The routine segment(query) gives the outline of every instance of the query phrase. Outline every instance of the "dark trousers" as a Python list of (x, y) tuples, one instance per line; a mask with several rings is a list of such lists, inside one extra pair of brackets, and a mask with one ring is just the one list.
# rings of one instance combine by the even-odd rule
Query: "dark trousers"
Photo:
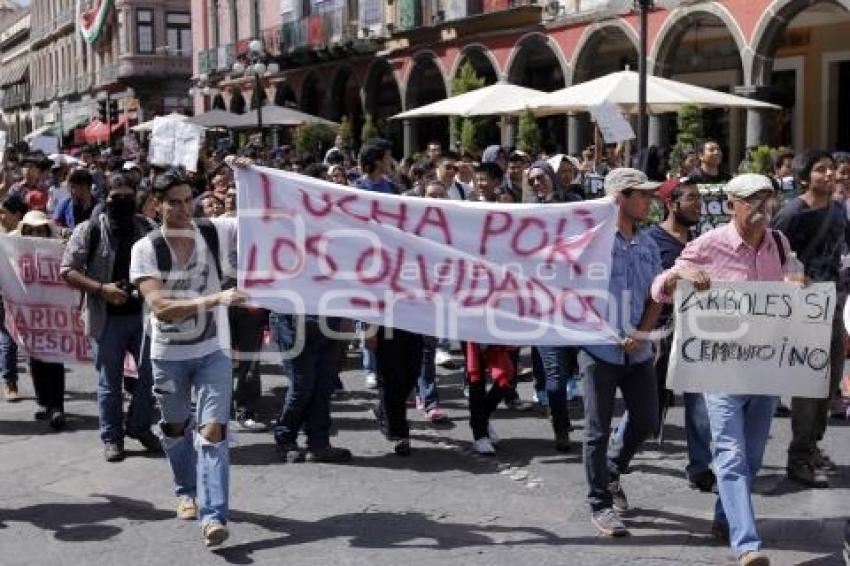
[[(592, 510), (596, 511), (613, 506), (609, 488), (609, 483), (625, 471), (643, 441), (656, 430), (658, 418), (658, 402), (656, 377), (652, 361), (622, 366), (595, 360), (585, 384), (584, 398), (585, 418), (584, 464), (589, 487), (588, 500)], [(621, 390), (629, 417), (624, 431), (622, 444), (609, 458), (608, 447), (617, 387)]]
[(60, 363), (51, 363), (31, 358), (30, 365), (33, 384), (36, 396), (37, 404), (47, 409), (55, 409), (64, 412), (65, 376), (64, 365)]
[[(311, 317), (279, 316), (274, 319), (275, 333), (279, 340), (285, 335), (284, 342), (295, 343), (294, 337), (298, 331), (304, 333), (303, 347), (287, 366), (291, 369), (291, 383), (286, 396), (281, 414), (274, 428), (275, 441), (280, 445), (295, 444), (302, 425), (307, 435), (308, 448), (315, 451), (329, 447), (330, 420), (330, 399), (335, 387), (339, 350), (335, 341), (324, 334), (317, 319)], [(328, 327), (338, 329), (338, 325), (334, 326), (334, 319), (329, 319)]]
[(844, 321), (843, 316), (844, 300), (842, 296), (838, 302), (833, 321), (830, 349), (829, 386), (828, 396), (824, 399), (802, 398), (792, 398), (791, 410), (792, 439), (788, 452), (788, 459), (789, 463), (809, 460), (817, 448), (817, 443), (822, 440), (826, 432), (831, 398), (838, 388), (844, 370), (846, 351)]
[(259, 359), (262, 348), (263, 331), (268, 321), (268, 311), (257, 309), (249, 309), (237, 307), (230, 307), (229, 314), (231, 333), (231, 339), (237, 363), (234, 373), (236, 383), (233, 397), (237, 412), (254, 413), (261, 397), (262, 390)]
[[(417, 382), (422, 365), (422, 353), (423, 343), (421, 335), (402, 330), (381, 328), (378, 333), (378, 345), (375, 353), (378, 384), (379, 405), (377, 409), (381, 431), (390, 440), (409, 438), (409, 426), (406, 416), (407, 400)], [(386, 335), (386, 331), (391, 332), (391, 336)]]
[[(475, 440), (489, 436), (489, 418), (503, 400), (509, 400), (514, 388), (516, 373), (515, 357), (517, 349), (494, 346), (489, 347), (474, 343), (464, 342), (463, 346), (466, 353), (467, 375), (469, 386), (470, 425)], [(493, 384), (488, 392), (486, 389), (488, 375), (493, 379)]]

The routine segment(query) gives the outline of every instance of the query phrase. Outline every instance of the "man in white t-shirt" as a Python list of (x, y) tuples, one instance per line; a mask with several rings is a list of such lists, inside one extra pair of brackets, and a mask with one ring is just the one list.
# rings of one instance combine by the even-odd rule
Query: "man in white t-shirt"
[[(151, 360), (155, 394), (161, 406), (163, 445), (173, 473), (177, 498), (177, 516), (181, 519), (198, 519), (207, 546), (217, 546), (227, 539), (229, 455), (226, 433), (231, 403), (232, 373), (227, 307), (244, 303), (246, 295), (235, 289), (223, 290), (222, 283), (234, 268), (236, 229), (235, 217), (202, 222), (193, 220), (193, 198), (188, 179), (180, 170), (170, 169), (155, 178), (153, 191), (163, 221), (162, 228), (151, 233), (132, 246), (130, 280), (141, 292), (150, 311)], [(195, 415), (191, 411), (192, 388), (198, 401)], [(197, 451), (192, 433), (196, 433)]]

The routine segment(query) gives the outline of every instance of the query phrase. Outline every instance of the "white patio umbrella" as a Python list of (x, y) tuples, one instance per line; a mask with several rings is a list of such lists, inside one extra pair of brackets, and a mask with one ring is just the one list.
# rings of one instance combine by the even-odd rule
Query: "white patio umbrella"
[[(269, 126), (298, 126), (307, 123), (320, 123), (335, 127), (339, 126), (338, 123), (291, 108), (279, 106), (272, 104), (265, 104), (262, 109), (262, 122), (264, 127)], [(238, 116), (237, 124), (232, 127), (243, 128), (256, 128), (258, 122), (257, 109)]]
[[(154, 119), (144, 122), (130, 128), (132, 131), (139, 132), (149, 132), (153, 130)], [(180, 121), (184, 121), (188, 119), (188, 117), (179, 113), (173, 112), (163, 117), (163, 118), (171, 120)]]
[(200, 115), (188, 118), (187, 122), (200, 126), (208, 128), (230, 128), (237, 127), (241, 122), (241, 116), (221, 109), (213, 109)]
[(524, 111), (524, 104), (545, 94), (544, 92), (503, 82), (499, 82), (489, 86), (484, 87), (410, 110), (393, 116), (392, 119), (402, 119), (443, 116), (453, 116), (462, 117), (514, 114)]
[[(627, 70), (609, 74), (600, 78), (585, 82), (541, 96), (524, 104), (518, 100), (512, 110), (519, 111), (526, 107), (530, 108), (537, 117), (559, 114), (588, 111), (588, 107), (607, 102), (615, 104), (625, 113), (638, 113), (638, 93), (639, 73)], [(684, 105), (692, 105), (702, 108), (735, 108), (780, 109), (775, 105), (651, 75), (647, 77), (647, 108), (649, 113), (656, 114), (676, 111)]]

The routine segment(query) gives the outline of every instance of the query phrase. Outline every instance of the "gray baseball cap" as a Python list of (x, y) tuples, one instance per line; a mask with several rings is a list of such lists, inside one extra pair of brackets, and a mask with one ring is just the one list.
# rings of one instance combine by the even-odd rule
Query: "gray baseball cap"
[(604, 179), (605, 194), (609, 196), (614, 196), (627, 189), (631, 189), (653, 191), (657, 190), (661, 183), (649, 181), (645, 173), (639, 170), (631, 168), (618, 168), (610, 171)]
[(724, 188), (726, 195), (732, 198), (744, 199), (754, 194), (764, 190), (774, 191), (774, 187), (770, 179), (766, 175), (748, 173), (737, 176), (729, 181)]

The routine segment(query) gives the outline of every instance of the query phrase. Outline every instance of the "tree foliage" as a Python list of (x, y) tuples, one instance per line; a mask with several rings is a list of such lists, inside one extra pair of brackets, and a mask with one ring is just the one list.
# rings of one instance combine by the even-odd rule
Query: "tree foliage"
[(677, 127), (678, 131), (676, 142), (671, 151), (669, 161), (669, 168), (674, 174), (678, 174), (684, 161), (687, 152), (695, 150), (699, 141), (703, 138), (703, 126), (701, 110), (697, 107), (692, 105), (686, 105), (681, 107), (677, 115)]
[(517, 139), (517, 148), (526, 153), (534, 159), (540, 152), (542, 141), (542, 135), (533, 112), (527, 108), (519, 117)]

